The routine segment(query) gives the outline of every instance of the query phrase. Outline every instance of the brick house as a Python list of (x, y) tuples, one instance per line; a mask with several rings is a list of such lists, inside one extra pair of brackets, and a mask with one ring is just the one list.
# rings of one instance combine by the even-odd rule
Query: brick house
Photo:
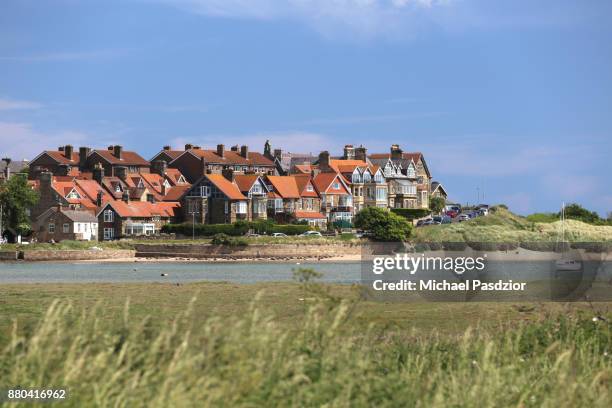
[(96, 215), (98, 222), (98, 234), (101, 240), (110, 240), (127, 237), (146, 236), (158, 234), (163, 225), (172, 222), (176, 222), (179, 217), (180, 203), (176, 202), (159, 202), (153, 203), (145, 201), (132, 202), (128, 200), (117, 200), (107, 202), (101, 206)]
[(75, 240), (98, 241), (98, 220), (93, 212), (88, 210), (79, 210), (67, 209), (60, 207), (52, 207), (38, 217), (33, 226), (33, 231), (34, 235), (39, 242), (49, 242), (53, 241), (58, 242), (65, 240)]
[(313, 185), (321, 198), (321, 211), (327, 218), (330, 223), (338, 221), (343, 221), (352, 222), (354, 212), (353, 207), (353, 198), (349, 185), (341, 174), (332, 172), (323, 172), (316, 175), (313, 179)]
[(181, 198), (183, 220), (190, 222), (206, 224), (215, 224), (232, 223), (238, 220), (252, 220), (249, 210), (249, 200), (240, 190), (237, 184), (221, 174), (205, 174), (190, 187), (185, 192)]
[(242, 194), (248, 198), (248, 212), (249, 210), (251, 220), (267, 219), (267, 207), (268, 199), (267, 195), (269, 191), (267, 186), (262, 177), (256, 174), (243, 174), (233, 176), (233, 181), (238, 187)]
[(39, 176), (38, 180), (33, 181), (35, 189), (39, 191), (39, 200), (35, 206), (31, 210), (31, 216), (32, 220), (36, 220), (43, 213), (49, 209), (60, 206), (64, 209), (95, 211), (98, 206), (105, 202), (113, 200), (113, 197), (104, 190), (96, 181), (92, 180), (77, 179), (69, 176), (54, 176), (49, 172), (41, 172)]
[(434, 180), (431, 184), (431, 197), (441, 197), (445, 200), (447, 200), (448, 195), (445, 189), (442, 184)]
[(233, 170), (235, 174), (243, 174), (252, 173), (262, 175), (270, 175), (275, 174), (276, 168), (273, 161), (258, 152), (250, 152), (248, 146), (234, 146), (228, 151), (223, 144), (218, 144), (216, 150), (206, 150), (195, 147), (190, 148), (186, 150), (178, 157), (169, 163), (169, 167), (178, 169), (184, 175), (188, 182), (194, 183), (198, 180), (205, 174), (221, 174), (223, 170)]
[(38, 179), (39, 174), (43, 172), (49, 172), (53, 175), (60, 175), (64, 176), (69, 175), (74, 175), (74, 170), (78, 171), (81, 162), (79, 153), (75, 152), (72, 145), (66, 145), (64, 146), (60, 146), (57, 151), (49, 150), (44, 151), (29, 162), (29, 179), (31, 180)]
[[(131, 151), (124, 151), (122, 146), (118, 145), (113, 146), (109, 146), (107, 150), (97, 150), (89, 151), (84, 165), (82, 169), (92, 170), (99, 165), (103, 167), (105, 176), (114, 176), (121, 177), (125, 174), (150, 173), (150, 163), (143, 158), (138, 153)], [(80, 148), (82, 150), (89, 148)]]
[(269, 191), (268, 196), (268, 217), (274, 219), (278, 222), (301, 221), (305, 221), (312, 225), (322, 228), (326, 227), (327, 219), (321, 212), (321, 199), (313, 184), (312, 179), (309, 175), (293, 175), (289, 176), (266, 176)]

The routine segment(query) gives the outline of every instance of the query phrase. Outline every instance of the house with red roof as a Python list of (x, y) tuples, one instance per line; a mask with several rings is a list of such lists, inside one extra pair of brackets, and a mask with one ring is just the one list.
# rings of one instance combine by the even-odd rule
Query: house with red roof
[(114, 176), (121, 177), (125, 174), (150, 173), (150, 163), (135, 152), (131, 151), (126, 151), (119, 145), (109, 146), (106, 150), (94, 150), (89, 153), (84, 168), (92, 170), (98, 165), (102, 166), (106, 176)]
[(312, 182), (321, 199), (321, 211), (327, 218), (330, 223), (339, 222), (352, 222), (354, 212), (353, 203), (353, 198), (350, 187), (345, 178), (340, 173), (332, 172), (321, 172), (314, 177)]
[(235, 174), (242, 174), (253, 173), (261, 175), (271, 175), (276, 174), (276, 168), (273, 161), (259, 152), (250, 152), (248, 146), (234, 146), (228, 151), (223, 144), (218, 144), (216, 150), (208, 150), (202, 149), (198, 146), (186, 145), (186, 150), (178, 157), (169, 163), (169, 167), (179, 169), (187, 180), (192, 183), (198, 180), (205, 174), (220, 174), (224, 170), (233, 170)]
[(248, 198), (248, 210), (250, 214), (250, 219), (255, 220), (263, 220), (267, 219), (268, 187), (261, 176), (257, 174), (239, 174), (234, 176), (232, 175), (234, 183), (237, 185), (242, 194)]
[(123, 238), (154, 235), (160, 231), (163, 225), (177, 221), (180, 217), (180, 203), (176, 202), (157, 202), (153, 203), (145, 201), (140, 201), (132, 202), (127, 198), (124, 200), (115, 200), (104, 203), (99, 209), (96, 215), (98, 222), (98, 236), (104, 240), (110, 240)]
[(269, 191), (268, 196), (268, 217), (274, 219), (278, 222), (305, 221), (314, 226), (324, 227), (327, 221), (326, 216), (321, 213), (321, 200), (319, 195), (314, 186), (312, 179), (310, 175), (292, 175), (288, 176), (266, 176)]
[(232, 176), (226, 172), (226, 174), (205, 174), (188, 188), (183, 194), (180, 199), (182, 206), (182, 213), (184, 221), (206, 224), (216, 224), (231, 223), (241, 220), (252, 220), (252, 212), (249, 211), (249, 198), (244, 195), (237, 183), (233, 180)]
[(74, 169), (78, 170), (81, 164), (80, 154), (74, 151), (73, 145), (64, 145), (66, 146), (61, 146), (56, 150), (45, 150), (29, 162), (29, 179), (32, 180), (38, 179), (39, 174), (43, 172), (49, 172), (54, 175), (60, 175), (65, 176), (74, 172)]

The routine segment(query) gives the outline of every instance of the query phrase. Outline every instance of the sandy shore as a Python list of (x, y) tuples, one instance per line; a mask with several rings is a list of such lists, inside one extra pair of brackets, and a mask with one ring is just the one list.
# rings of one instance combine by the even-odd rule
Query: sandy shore
[(137, 257), (123, 258), (98, 259), (92, 260), (83, 260), (69, 261), (72, 263), (126, 263), (130, 262), (139, 263), (174, 263), (178, 262), (209, 263), (254, 263), (252, 262), (264, 263), (315, 262), (327, 263), (334, 262), (361, 262), (361, 256), (357, 254), (350, 254), (348, 255), (342, 255), (331, 257), (299, 257), (265, 258), (239, 258), (235, 259), (221, 258), (190, 258), (180, 257), (158, 258)]

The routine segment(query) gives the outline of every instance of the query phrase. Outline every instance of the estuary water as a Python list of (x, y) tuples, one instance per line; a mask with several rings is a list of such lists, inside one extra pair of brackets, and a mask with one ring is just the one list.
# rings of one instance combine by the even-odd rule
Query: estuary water
[(0, 263), (0, 284), (21, 283), (118, 283), (139, 282), (143, 283), (158, 282), (184, 283), (202, 281), (222, 281), (245, 284), (263, 282), (272, 282), (293, 281), (293, 270), (300, 267), (312, 268), (323, 274), (321, 282), (348, 284), (360, 282), (361, 274), (360, 263), (301, 263), (229, 262), (219, 263), (201, 262), (109, 262), (105, 263), (61, 262), (13, 262), (11, 263)]

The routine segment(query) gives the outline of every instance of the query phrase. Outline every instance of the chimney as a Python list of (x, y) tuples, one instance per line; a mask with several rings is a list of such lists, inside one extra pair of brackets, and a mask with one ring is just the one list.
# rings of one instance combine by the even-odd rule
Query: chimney
[(113, 151), (114, 147), (115, 146), (110, 145), (110, 147), (109, 145), (107, 149), (110, 151)]
[(49, 191), (51, 190), (52, 178), (52, 173), (51, 173), (47, 171), (44, 171), (39, 174), (39, 177), (40, 191)]
[(167, 145), (163, 147), (164, 152), (165, 151), (169, 151), (171, 150), (171, 146)]
[(69, 160), (73, 160), (73, 146), (71, 145), (66, 145), (64, 148), (64, 156)]
[(330, 171), (331, 170), (329, 162), (330, 155), (328, 151), (322, 151), (319, 155), (319, 168), (320, 168), (322, 172)]
[(239, 148), (239, 146), (237, 145), (235, 145), (231, 147), (231, 151), (236, 152), (238, 152)]
[(270, 140), (266, 140), (264, 147), (264, 156), (269, 159), (272, 160), (273, 158), (271, 151), (271, 145), (269, 141)]
[(222, 172), (223, 177), (224, 177), (231, 182), (235, 181), (234, 180), (234, 170), (230, 168), (225, 168), (227, 169), (223, 169)]
[(119, 166), (114, 168), (115, 176), (116, 176), (122, 180), (126, 180), (127, 178), (128, 172), (128, 168), (124, 166)]
[(200, 175), (204, 175), (206, 172), (206, 163), (204, 157), (201, 157), (200, 160)]
[(99, 163), (94, 167), (92, 174), (93, 172), (93, 178), (100, 186), (105, 175), (104, 173), (105, 173), (103, 166)]
[(66, 164), (60, 164), (58, 167), (58, 175), (61, 176), (68, 176), (70, 172), (70, 165)]
[(122, 160), (122, 146), (118, 145), (115, 145), (113, 148), (113, 154), (117, 159)]
[[(6, 166), (4, 170), (5, 180), (6, 182), (10, 177), (10, 163), (13, 161), (9, 158), (7, 157), (2, 159), (6, 164)], [(0, 232), (1, 234), (1, 230)]]
[(101, 207), (102, 206), (103, 196), (103, 192), (100, 190), (99, 190), (96, 197), (96, 205), (97, 207)]
[(361, 146), (357, 148), (355, 148), (355, 158), (356, 160), (367, 161), (367, 150), (365, 147)]
[(402, 155), (403, 151), (402, 150), (399, 146), (398, 144), (395, 144), (391, 145), (390, 154), (391, 152), (391, 159), (395, 160), (402, 159)]
[(248, 159), (249, 157), (248, 146), (246, 145), (242, 145), (244, 146), (241, 146), (240, 154), (243, 158)]
[(224, 156), (225, 150), (225, 146), (222, 144), (218, 144), (217, 147), (217, 155), (223, 158)]
[(282, 156), (282, 149), (274, 149), (274, 153), (273, 157), (278, 159), (281, 160)]
[(160, 176), (164, 176), (166, 172), (167, 168), (167, 164), (165, 161), (161, 160), (156, 160), (152, 162), (152, 171), (155, 173), (159, 174)]
[(125, 189), (122, 195), (122, 201), (126, 203), (129, 203), (130, 200), (129, 195), (128, 189)]
[(59, 150), (57, 151), (64, 152), (64, 146), (59, 146), (58, 149)]
[(346, 160), (353, 160), (355, 157), (355, 151), (353, 145), (347, 144), (349, 145), (345, 145), (344, 150), (344, 157), (342, 157)]
[(185, 151), (190, 150), (193, 148), (193, 145), (188, 143), (189, 144), (185, 144), (184, 149), (185, 147)]
[(191, 148), (195, 150), (199, 150), (202, 148), (198, 145), (195, 145)]
[(86, 167), (87, 157), (91, 151), (92, 150), (88, 147), (79, 147), (79, 167), (81, 171), (85, 170)]

